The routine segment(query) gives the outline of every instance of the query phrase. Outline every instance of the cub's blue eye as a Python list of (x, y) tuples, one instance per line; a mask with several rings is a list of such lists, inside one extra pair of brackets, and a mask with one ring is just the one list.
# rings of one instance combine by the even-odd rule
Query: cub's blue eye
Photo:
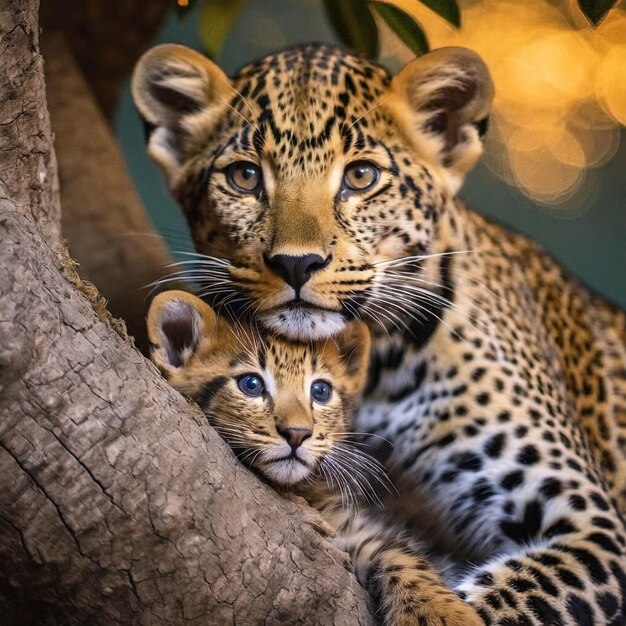
[(238, 387), (246, 396), (257, 397), (263, 393), (265, 389), (263, 381), (260, 377), (252, 374), (247, 374), (239, 377), (237, 380)]
[(328, 382), (321, 380), (315, 380), (311, 385), (311, 396), (314, 401), (318, 403), (327, 403), (330, 399), (332, 395), (332, 386)]

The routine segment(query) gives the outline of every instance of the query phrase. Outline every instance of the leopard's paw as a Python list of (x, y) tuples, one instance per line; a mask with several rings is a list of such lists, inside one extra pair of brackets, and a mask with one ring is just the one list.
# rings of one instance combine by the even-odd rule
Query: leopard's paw
[(422, 590), (421, 597), (414, 597), (410, 599), (404, 595), (401, 602), (393, 602), (388, 605), (387, 619), (385, 621), (386, 626), (414, 626), (418, 624), (422, 626), (485, 626), (485, 622), (472, 606), (468, 604), (447, 588), (442, 586), (439, 588), (435, 588), (431, 594), (424, 595)]
[(309, 507), (304, 514), (306, 523), (322, 536), (326, 538), (334, 538), (336, 535), (336, 531), (316, 510)]
[(481, 618), (471, 606), (466, 605), (463, 607), (449, 607), (443, 610), (432, 610), (432, 608), (422, 607), (416, 611), (403, 612), (385, 621), (386, 626), (485, 626), (485, 622)]

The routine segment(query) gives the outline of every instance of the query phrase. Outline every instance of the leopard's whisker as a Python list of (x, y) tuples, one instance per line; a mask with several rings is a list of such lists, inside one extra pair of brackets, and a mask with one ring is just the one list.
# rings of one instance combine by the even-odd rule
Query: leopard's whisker
[[(411, 335), (412, 331), (405, 321), (402, 316), (405, 315), (417, 322), (421, 324), (424, 320), (419, 320), (414, 315), (399, 307), (397, 302), (389, 302), (384, 299), (379, 297), (375, 298), (372, 298), (367, 302), (366, 307), (376, 307), (377, 313), (389, 321), (393, 327), (398, 328), (403, 327)], [(396, 313), (392, 307), (399, 308), (400, 313)], [(422, 317), (425, 314), (421, 313)]]
[[(433, 311), (418, 304), (419, 301), (438, 307), (444, 308), (459, 316), (464, 321), (478, 332), (484, 334), (487, 329), (478, 327), (476, 323), (480, 320), (473, 321), (462, 308), (455, 303), (444, 297), (440, 297), (436, 294), (432, 294), (427, 290), (406, 285), (403, 287), (397, 287), (388, 284), (383, 286), (391, 299), (400, 299), (405, 303), (419, 308), (440, 319)], [(416, 293), (416, 301), (409, 300), (408, 303), (405, 295), (407, 292), (412, 293)]]
[[(372, 437), (383, 441), (388, 444), (393, 445), (390, 440), (382, 436), (377, 434), (364, 431), (345, 431), (341, 432), (333, 432), (331, 436), (340, 438), (344, 437), (348, 437), (360, 436), (368, 438)], [(355, 440), (350, 440), (350, 443), (357, 445), (364, 445), (361, 441)]]
[[(342, 457), (341, 452), (338, 448), (333, 448), (328, 455), (329, 460), (332, 459), (340, 470), (345, 473), (346, 480), (350, 482), (361, 494), (369, 504), (382, 504), (379, 497), (369, 481), (367, 476), (352, 457), (347, 456), (347, 458)], [(352, 505), (355, 506), (357, 501), (354, 492)]]
[[(371, 312), (372, 307), (376, 311), (376, 315), (385, 319), (390, 323), (392, 327), (397, 328), (403, 326), (408, 333), (410, 330), (406, 323), (395, 312), (385, 308), (377, 301), (373, 298), (370, 298), (366, 303), (363, 308), (364, 313), (371, 315), (372, 311)], [(380, 323), (381, 327), (389, 334), (386, 324)]]
[(372, 106), (368, 109), (361, 115), (356, 118), (344, 131), (344, 133), (350, 130), (361, 120), (375, 110), (384, 104), (392, 95), (388, 95), (387, 97), (381, 98)]
[(220, 257), (216, 257), (208, 255), (194, 251), (180, 250), (174, 250), (173, 253), (182, 255), (187, 256), (194, 257), (200, 261), (210, 262), (221, 265), (228, 266), (232, 264), (228, 259)]
[[(403, 286), (407, 282), (417, 283), (421, 285), (428, 285), (440, 289), (452, 289), (458, 285), (449, 279), (444, 282), (438, 282), (431, 279), (427, 279), (420, 274), (415, 274), (401, 271), (391, 270), (384, 270), (383, 275), (385, 279), (390, 278), (401, 283)], [(463, 277), (468, 278), (472, 285), (479, 288), (495, 298), (500, 297), (483, 282), (476, 279), (471, 273), (460, 268), (455, 268), (455, 276), (458, 278)]]
[(178, 272), (161, 278), (145, 286), (148, 288), (152, 288), (164, 285), (168, 283), (177, 282), (197, 282), (201, 284), (205, 281), (210, 284), (231, 285), (232, 282), (221, 276), (215, 276), (215, 279), (206, 273), (196, 274), (189, 272)]
[[(229, 82), (228, 86), (244, 104), (252, 114), (254, 114), (254, 110), (245, 97)], [(234, 111), (253, 129), (258, 130), (258, 125), (254, 124), (249, 120), (240, 112), (236, 109), (227, 101), (223, 98), (221, 98), (224, 103), (230, 108)]]
[(346, 482), (342, 472), (338, 469), (336, 464), (330, 455), (326, 455), (320, 463), (319, 470), (330, 478), (330, 483), (327, 483), (331, 491), (335, 491), (335, 484), (339, 491), (343, 507), (344, 506), (350, 506), (352, 502), (351, 497), (351, 490), (349, 486)]
[(395, 267), (417, 262), (421, 262), (430, 259), (456, 255), (463, 255), (467, 254), (480, 253), (481, 249), (469, 249), (467, 250), (454, 250), (436, 253), (421, 255), (411, 255), (378, 262), (371, 264), (376, 267)]
[[(448, 299), (425, 289), (411, 286), (405, 286), (404, 289), (391, 285), (381, 285), (380, 290), (387, 293), (393, 297), (399, 297), (404, 301), (410, 303), (416, 303), (420, 301), (426, 303), (432, 304), (436, 306), (448, 308), (454, 308), (454, 303)], [(406, 293), (415, 295), (415, 301)]]
[[(388, 338), (390, 337), (389, 329), (383, 320), (379, 316), (377, 312), (376, 314), (373, 310), (364, 307), (361, 314), (359, 311), (359, 316), (360, 318), (364, 317), (368, 318), (375, 323), (382, 329), (384, 330)], [(387, 318), (390, 323), (394, 326), (394, 324)]]
[[(417, 308), (419, 310), (408, 310), (401, 308), (401, 305), (396, 300), (394, 298), (378, 299), (388, 307), (399, 309), (401, 313), (418, 323), (423, 323), (424, 319), (421, 320), (415, 317), (415, 314), (419, 314), (423, 319), (424, 317), (424, 311), (436, 319), (447, 329), (452, 333), (456, 331), (440, 316), (426, 307), (422, 306), (415, 302), (411, 302), (412, 306)], [(411, 332), (406, 325), (405, 328)]]
[(374, 458), (351, 446), (344, 443), (336, 443), (336, 449), (345, 454), (354, 462), (362, 464), (363, 468), (367, 469), (371, 475), (375, 478), (387, 489), (391, 491), (389, 488), (392, 484), (383, 465)]

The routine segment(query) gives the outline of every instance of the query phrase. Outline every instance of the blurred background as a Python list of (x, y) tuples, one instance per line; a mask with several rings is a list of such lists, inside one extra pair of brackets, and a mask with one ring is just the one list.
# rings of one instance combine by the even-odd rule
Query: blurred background
[[(484, 58), (493, 75), (497, 94), (483, 161), (468, 178), (460, 194), (472, 208), (536, 239), (575, 276), (621, 306), (626, 307), (626, 70), (626, 5), (620, 1), (596, 28), (591, 27), (573, 0), (460, 0), (462, 27), (458, 29), (416, 0), (396, 0), (395, 4), (418, 20), (432, 48), (459, 44), (474, 49)], [(214, 56), (229, 75), (250, 61), (285, 46), (308, 41), (339, 42), (321, 0), (233, 0), (228, 2), (233, 12), (220, 49)], [(168, 193), (159, 171), (145, 155), (142, 127), (126, 87), (114, 113), (114, 128), (131, 174), (154, 223), (173, 251), (192, 249), (183, 217)], [(211, 50), (214, 22), (208, 24), (211, 3), (177, 0), (153, 43), (176, 42), (204, 51)], [(381, 36), (381, 62), (394, 71), (415, 55), (378, 19)]]

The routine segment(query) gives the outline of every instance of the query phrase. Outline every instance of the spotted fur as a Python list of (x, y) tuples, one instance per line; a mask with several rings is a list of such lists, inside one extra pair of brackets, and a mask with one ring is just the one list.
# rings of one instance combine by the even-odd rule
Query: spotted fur
[[(174, 387), (197, 400), (210, 422), (231, 446), (241, 460), (286, 494), (301, 496), (322, 513), (322, 529), (333, 534), (338, 545), (351, 555), (357, 577), (376, 597), (381, 623), (432, 626), (479, 626), (479, 616), (448, 589), (425, 557), (421, 544), (405, 534), (399, 525), (391, 526), (379, 517), (377, 507), (362, 507), (360, 502), (377, 498), (374, 486), (387, 487), (386, 478), (374, 461), (349, 440), (349, 430), (355, 403), (366, 381), (370, 342), (366, 324), (352, 321), (335, 339), (303, 344), (269, 336), (261, 337), (253, 328), (229, 323), (198, 298), (184, 291), (163, 291), (152, 300), (148, 313), (148, 327), (153, 359)], [(327, 401), (317, 402), (310, 388), (320, 379), (333, 390)], [(240, 384), (252, 377), (265, 387), (258, 396), (246, 395)], [(290, 439), (290, 433), (308, 433), (304, 439)]]
[[(368, 320), (373, 337), (369, 384), (355, 425), (394, 443), (387, 462), (402, 495), (388, 505), (394, 518), (408, 521), (432, 540), (433, 553), (455, 558), (458, 568), (444, 579), (489, 624), (621, 625), (626, 622), (626, 316), (573, 281), (538, 247), (471, 212), (456, 196), (464, 176), (478, 158), (493, 92), (487, 69), (472, 52), (456, 48), (438, 50), (413, 61), (393, 78), (377, 64), (340, 49), (312, 44), (271, 55), (247, 67), (229, 81), (213, 63), (184, 48), (166, 46), (149, 51), (140, 62), (133, 81), (136, 103), (153, 130), (148, 146), (186, 212), (198, 250), (207, 256), (192, 272), (208, 301), (254, 309), (260, 322), (270, 330), (298, 340), (336, 335), (355, 317)], [(263, 185), (255, 194), (237, 192), (227, 175), (229, 166), (245, 160), (261, 169)], [(302, 285), (278, 273), (272, 259), (309, 259), (323, 260), (308, 269)], [(374, 184), (359, 192), (349, 188), (345, 177), (354, 163), (366, 163), (379, 173)]]

